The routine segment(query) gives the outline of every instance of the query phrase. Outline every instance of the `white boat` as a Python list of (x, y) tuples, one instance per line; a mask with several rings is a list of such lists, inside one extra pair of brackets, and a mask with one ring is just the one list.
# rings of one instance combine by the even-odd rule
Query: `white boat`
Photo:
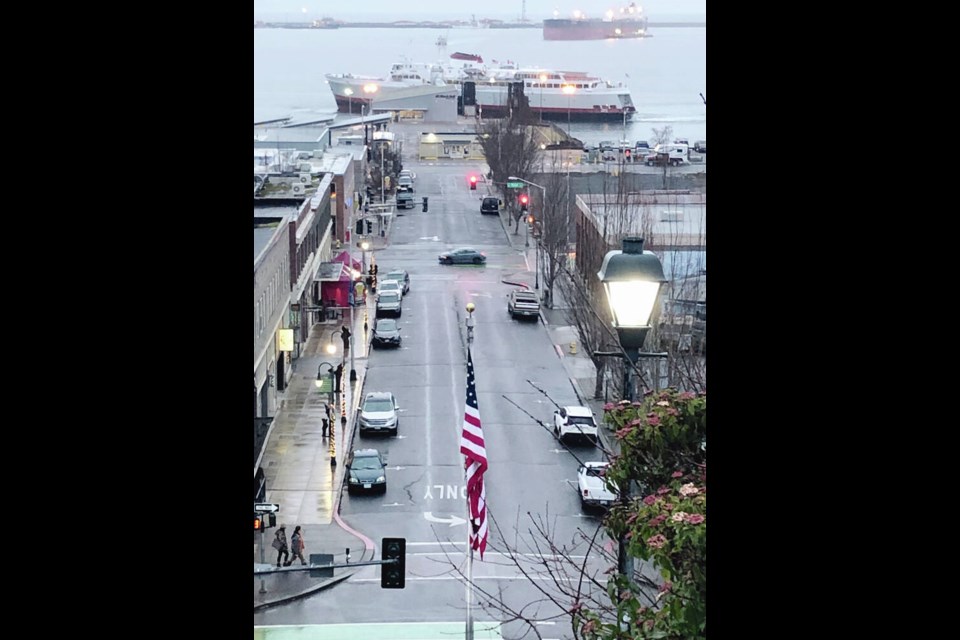
[(450, 55), (448, 60), (436, 63), (418, 63), (405, 60), (393, 64), (387, 77), (368, 76), (349, 74), (327, 74), (325, 77), (335, 98), (340, 112), (361, 113), (361, 105), (366, 105), (367, 114), (372, 102), (400, 98), (409, 98), (436, 93), (438, 88), (450, 85), (458, 85), (466, 78), (481, 78), (488, 72), (480, 56), (458, 52)]
[(565, 119), (578, 119), (619, 120), (636, 112), (629, 89), (621, 83), (615, 84), (583, 72), (531, 68), (521, 69), (501, 69), (476, 82), (476, 103), (481, 116), (499, 117), (505, 115), (508, 110), (509, 84), (522, 82), (525, 96), (532, 111), (546, 118)]

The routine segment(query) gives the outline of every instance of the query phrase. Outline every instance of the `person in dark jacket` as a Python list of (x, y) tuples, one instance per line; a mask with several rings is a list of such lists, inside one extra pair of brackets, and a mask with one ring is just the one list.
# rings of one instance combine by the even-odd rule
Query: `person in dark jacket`
[(290, 559), (286, 564), (288, 567), (294, 559), (299, 558), (304, 567), (307, 563), (304, 558), (303, 553), (305, 549), (305, 545), (302, 537), (301, 528), (298, 524), (295, 528), (291, 538), (291, 545), (292, 555)]
[[(277, 568), (281, 567), (282, 559), (285, 561), (289, 559), (289, 550), (286, 537), (285, 526), (281, 525), (275, 535), (275, 540), (273, 546), (278, 550), (277, 563)], [(289, 566), (290, 562), (286, 562), (286, 565)]]

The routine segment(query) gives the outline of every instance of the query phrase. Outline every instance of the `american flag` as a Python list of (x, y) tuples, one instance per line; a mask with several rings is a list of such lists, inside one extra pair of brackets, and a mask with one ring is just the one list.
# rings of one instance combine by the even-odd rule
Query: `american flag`
[(466, 399), (464, 420), (460, 450), (465, 457), (468, 507), (471, 521), (470, 544), (473, 550), (479, 550), (481, 561), (487, 544), (487, 532), (485, 490), (483, 482), (483, 476), (487, 468), (487, 460), (477, 400), (474, 369), (471, 353), (468, 348)]

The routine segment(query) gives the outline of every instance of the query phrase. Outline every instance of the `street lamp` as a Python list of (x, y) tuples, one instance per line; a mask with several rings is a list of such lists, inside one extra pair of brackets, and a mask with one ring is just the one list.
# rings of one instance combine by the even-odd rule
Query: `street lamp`
[(540, 89), (540, 122), (544, 121), (543, 120), (543, 86), (546, 82), (548, 78), (547, 74), (542, 73), (539, 75)]
[(575, 85), (570, 84), (564, 84), (562, 87), (562, 92), (567, 95), (568, 99), (568, 136), (572, 135), (571, 134), (570, 113), (571, 115), (571, 100), (572, 96), (576, 91)]
[[(644, 239), (640, 237), (625, 237), (622, 241), (622, 251), (610, 251), (605, 255), (598, 276), (606, 291), (613, 319), (613, 325), (617, 330), (620, 343), (628, 361), (624, 369), (624, 381), (623, 397), (632, 402), (635, 398), (635, 387), (631, 379), (632, 370), (640, 356), (657, 357), (665, 354), (649, 354), (640, 352), (650, 326), (650, 319), (654, 311), (661, 287), (666, 281), (660, 260), (653, 252), (643, 250)], [(625, 534), (619, 539), (618, 560), (618, 571), (628, 582), (632, 582), (633, 563), (627, 552), (627, 542)], [(620, 499), (626, 504), (629, 500), (631, 479), (621, 487)]]
[(370, 244), (367, 240), (363, 240), (360, 244), (360, 247), (362, 251), (362, 270), (365, 275), (368, 271), (366, 264), (366, 252), (370, 249)]
[[(363, 86), (363, 90), (366, 95), (364, 105), (369, 107), (368, 111), (372, 114), (372, 97), (378, 90), (378, 85), (372, 83), (368, 83)], [(364, 121), (364, 135), (365, 145), (368, 145), (368, 133), (366, 125)], [(362, 111), (362, 118), (363, 116), (363, 109)]]
[[(519, 181), (531, 186), (539, 188), (542, 192), (541, 210), (540, 214), (541, 226), (541, 236), (544, 232), (543, 220), (546, 207), (546, 192), (545, 187), (522, 178), (514, 176), (509, 176), (508, 181)], [(540, 253), (539, 255), (540, 240), (538, 238), (536, 242), (536, 258), (535, 281), (535, 289), (539, 290)]]
[(623, 249), (608, 252), (605, 256), (598, 276), (606, 291), (615, 327), (622, 347), (630, 363), (625, 369), (624, 382), (624, 398), (632, 401), (635, 396), (634, 385), (630, 384), (630, 373), (638, 358), (642, 355), (639, 351), (643, 346), (650, 324), (650, 319), (655, 307), (661, 287), (666, 281), (660, 260), (653, 252), (643, 250), (644, 239), (640, 237), (625, 237), (622, 241)]
[(348, 97), (348, 102), (349, 112), (352, 116), (352, 96), (354, 92), (350, 87), (344, 88), (344, 92)]
[[(332, 364), (328, 362), (323, 362), (318, 366), (317, 378), (315, 382), (317, 388), (322, 390), (325, 382), (323, 378), (323, 370), (324, 366), (330, 367), (329, 376), (328, 402), (332, 404), (334, 400), (335, 380), (335, 370)], [(330, 466), (336, 467), (336, 426), (331, 422), (327, 424), (329, 436), (329, 444)], [(323, 419), (328, 421), (328, 418)]]
[(335, 355), (336, 351), (336, 346), (333, 340), (333, 336), (336, 330), (331, 329), (329, 332), (328, 341), (324, 348), (325, 353), (329, 355)]

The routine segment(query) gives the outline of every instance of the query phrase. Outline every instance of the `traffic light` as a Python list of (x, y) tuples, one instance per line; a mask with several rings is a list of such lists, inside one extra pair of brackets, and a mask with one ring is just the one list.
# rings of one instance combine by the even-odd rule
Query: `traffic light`
[(477, 177), (476, 175), (472, 175), (469, 180), (470, 182), (470, 189), (472, 190), (476, 190), (477, 184)]
[(276, 513), (272, 512), (268, 514), (268, 521), (267, 528), (271, 528), (276, 527)]
[(366, 223), (366, 232), (368, 235), (372, 234), (373, 230), (373, 224), (372, 220), (367, 220)]
[(357, 220), (355, 227), (356, 227), (356, 234), (358, 235), (362, 235), (363, 233), (363, 220)]
[(390, 560), (397, 559), (395, 563), (381, 565), (381, 588), (402, 589), (405, 587), (405, 538), (382, 538), (382, 542), (381, 547), (383, 560)]
[(527, 211), (528, 209), (529, 198), (527, 194), (521, 194), (519, 198), (520, 205), (521, 211)]
[(263, 531), (264, 527), (263, 526), (263, 521), (261, 515), (255, 513), (254, 518), (254, 531)]
[(625, 159), (629, 161), (631, 157), (631, 150), (628, 148), (626, 148), (624, 154), (625, 152)]
[(527, 218), (528, 225), (529, 224), (534, 224), (535, 220), (535, 219), (533, 214), (529, 214)]

